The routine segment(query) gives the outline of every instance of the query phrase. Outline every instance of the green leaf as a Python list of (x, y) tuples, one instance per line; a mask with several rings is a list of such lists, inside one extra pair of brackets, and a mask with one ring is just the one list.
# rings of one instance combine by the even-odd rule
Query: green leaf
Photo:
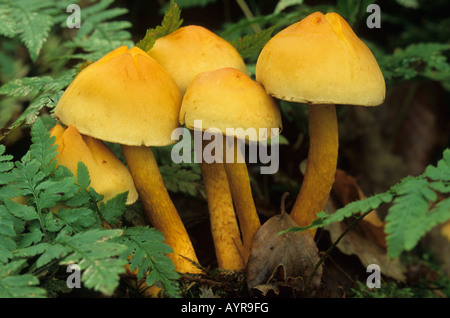
[(443, 159), (438, 162), (436, 167), (434, 166), (428, 166), (425, 171), (424, 175), (429, 178), (433, 180), (440, 180), (450, 182), (450, 149), (446, 149), (443, 154)]
[(82, 161), (78, 162), (77, 171), (77, 183), (78, 183), (80, 187), (87, 189), (89, 186), (91, 182), (90, 179), (90, 175), (87, 167)]
[(7, 12), (0, 14), (0, 20), (6, 21), (6, 28), (1, 33), (9, 37), (18, 36), (28, 49), (32, 61), (35, 62), (45, 41), (47, 40), (52, 26), (57, 22), (53, 15), (55, 12), (48, 8), (55, 4), (51, 2), (27, 0), (17, 0), (6, 5), (0, 3), (0, 12), (4, 10)]
[(10, 199), (6, 199), (4, 203), (9, 212), (16, 217), (25, 221), (37, 220), (39, 217), (36, 210), (31, 206), (25, 205), (15, 202)]
[(21, 260), (17, 261), (14, 261), (4, 265), (0, 266), (0, 298), (41, 298), (46, 296), (46, 292), (45, 289), (38, 287), (39, 283), (39, 279), (31, 274), (27, 274), (19, 275), (20, 270), (25, 266), (25, 260)]
[[(11, 172), (11, 171), (14, 166), (13, 161), (12, 163), (13, 156), (9, 155), (4, 155), (6, 149), (4, 145), (0, 145), (0, 185), (5, 185), (14, 181), (15, 177)], [(0, 197), (1, 199), (1, 194)]]
[(16, 244), (14, 240), (12, 238), (1, 235), (0, 236), (0, 266), (2, 265), (1, 263), (6, 263), (11, 259), (14, 257), (12, 253), (12, 251), (16, 248)]
[(61, 235), (56, 239), (56, 243), (63, 246), (71, 251), (61, 260), (60, 264), (78, 264), (83, 272), (81, 279), (85, 286), (101, 292), (107, 295), (111, 295), (119, 284), (119, 275), (125, 272), (125, 264), (128, 262), (124, 259), (117, 258), (127, 247), (121, 244), (116, 243), (112, 240), (124, 234), (122, 230), (93, 229), (84, 232), (78, 233), (72, 236), (65, 235)]
[(59, 221), (63, 223), (65, 227), (65, 230), (69, 233), (78, 233), (91, 228), (100, 227), (100, 222), (97, 216), (97, 212), (85, 207), (78, 208), (73, 208), (69, 209), (67, 208), (63, 208), (59, 209), (57, 217), (58, 217)]
[[(415, 177), (409, 176), (404, 178), (385, 193), (378, 194), (363, 200), (355, 201), (329, 215), (322, 212), (317, 214), (318, 218), (309, 227), (294, 227), (280, 233), (281, 234), (292, 231), (302, 231), (312, 228), (323, 227), (332, 223), (341, 221), (349, 217), (376, 209), (382, 204), (393, 202), (386, 217), (385, 233), (387, 234), (388, 256), (393, 258), (397, 257), (404, 251), (408, 251), (415, 247), (421, 238), (435, 226), (450, 219), (450, 198), (438, 202), (439, 197), (435, 192), (450, 193), (450, 149), (446, 149), (443, 154), (443, 158), (437, 163), (436, 167), (431, 165), (427, 167), (423, 175)], [(435, 180), (430, 182), (428, 178)]]
[(100, 213), (103, 219), (107, 222), (112, 225), (116, 224), (119, 222), (122, 215), (125, 210), (128, 195), (128, 191), (118, 194), (114, 197), (107, 201), (106, 203), (102, 202), (99, 203), (99, 207)]
[(31, 77), (20, 79), (15, 79), (3, 85), (0, 89), (0, 94), (15, 97), (34, 97), (44, 90), (46, 86), (52, 84), (53, 78), (49, 76), (42, 76), (40, 77)]
[(203, 195), (204, 190), (200, 172), (198, 169), (198, 165), (169, 164), (167, 165), (162, 165), (160, 168), (161, 174), (165, 185), (168, 190), (175, 193), (184, 193), (192, 196)]
[(280, 0), (277, 4), (275, 8), (274, 13), (279, 13), (290, 6), (299, 5), (303, 4), (303, 0)]
[(419, 8), (420, 5), (418, 0), (396, 0), (399, 4), (405, 7), (415, 9)]
[(21, 248), (15, 251), (14, 252), (14, 256), (23, 258), (24, 257), (32, 257), (46, 252), (51, 246), (51, 244), (47, 243), (39, 243), (39, 244), (27, 247)]
[(265, 45), (270, 39), (275, 28), (274, 26), (257, 33), (249, 35), (245, 35), (244, 37), (234, 41), (231, 41), (231, 43), (236, 49), (240, 54), (242, 58), (247, 58), (259, 53)]
[(124, 236), (119, 239), (124, 243), (130, 247), (122, 257), (127, 258), (131, 254), (130, 270), (134, 271), (138, 269), (137, 278), (140, 279), (146, 277), (146, 282), (148, 286), (156, 285), (161, 287), (166, 292), (167, 296), (176, 297), (179, 295), (179, 288), (176, 281), (179, 278), (172, 260), (166, 255), (173, 252), (172, 248), (164, 243), (164, 238), (162, 234), (153, 228), (143, 227), (126, 228)]
[(165, 36), (177, 30), (181, 25), (184, 20), (180, 19), (181, 11), (177, 4), (172, 0), (171, 0), (169, 9), (166, 12), (163, 19), (161, 25), (155, 28), (147, 29), (145, 37), (141, 41), (136, 44), (137, 47), (147, 52), (152, 48), (156, 40), (161, 37)]
[(68, 57), (80, 59), (87, 62), (92, 62), (97, 60), (109, 52), (124, 44), (131, 48), (134, 44), (131, 38), (131, 33), (125, 29), (132, 28), (132, 24), (128, 21), (120, 21), (119, 17), (127, 13), (128, 9), (115, 7), (111, 8), (115, 0), (100, 0), (94, 4), (83, 8), (82, 13), (82, 26), (78, 31), (76, 36), (65, 46), (82, 52), (74, 54)]
[[(210, 4), (217, 2), (217, 0), (177, 0), (176, 3), (181, 9), (197, 7), (204, 7)], [(167, 11), (170, 5), (170, 3), (169, 3), (163, 7), (163, 11)]]
[(26, 17), (25, 21), (23, 21), (23, 32), (21, 35), (21, 39), (29, 51), (32, 61), (36, 61), (41, 49), (49, 34), (50, 30), (52, 26), (55, 22), (51, 16), (41, 14), (33, 13), (29, 13)]
[(33, 143), (30, 147), (30, 154), (31, 158), (35, 159), (41, 164), (41, 169), (47, 176), (51, 171), (55, 170), (56, 165), (56, 161), (55, 161), (57, 145), (54, 145), (55, 140), (55, 136), (50, 136), (50, 134), (45, 127), (41, 119), (37, 118), (31, 129), (31, 138)]
[(447, 61), (445, 52), (450, 50), (450, 44), (442, 43), (418, 43), (416, 44), (412, 44), (403, 49), (399, 48), (395, 50), (393, 54), (384, 56), (379, 61), (379, 63), (384, 75), (387, 80), (410, 80), (420, 76), (428, 78), (433, 80), (446, 81), (450, 80), (450, 65)]

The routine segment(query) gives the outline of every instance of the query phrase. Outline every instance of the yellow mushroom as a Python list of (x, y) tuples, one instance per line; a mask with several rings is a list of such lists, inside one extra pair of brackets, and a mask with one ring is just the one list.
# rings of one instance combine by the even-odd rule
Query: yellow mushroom
[(80, 134), (75, 127), (70, 126), (66, 129), (57, 123), (50, 131), (50, 134), (56, 138), (55, 143), (57, 146), (57, 164), (65, 166), (76, 176), (78, 167), (78, 162), (83, 162), (88, 169), (91, 181), (90, 186), (98, 193), (104, 196), (103, 200), (107, 201), (120, 193), (128, 191), (127, 204), (132, 204), (139, 198), (131, 175), (126, 167), (106, 145), (100, 140)]
[[(385, 99), (385, 81), (376, 60), (370, 50), (356, 35), (344, 19), (336, 13), (323, 14), (316, 11), (302, 20), (282, 30), (271, 39), (262, 50), (258, 58), (256, 68), (256, 80), (264, 86), (268, 94), (283, 100), (309, 104), (310, 143), (306, 171), (302, 185), (291, 213), (292, 218), (300, 226), (308, 226), (316, 217), (317, 213), (324, 210), (334, 179), (338, 154), (338, 130), (335, 104), (370, 106), (380, 105)], [(312, 236), (316, 231), (311, 231)]]
[[(243, 252), (244, 264), (246, 263), (249, 251), (255, 234), (260, 227), (260, 222), (253, 199), (248, 172), (245, 161), (236, 161), (236, 157), (242, 156), (237, 145), (237, 138), (255, 142), (273, 137), (271, 133), (271, 128), (282, 129), (280, 110), (272, 98), (265, 92), (262, 86), (237, 69), (231, 68), (225, 68), (199, 74), (191, 82), (184, 96), (180, 113), (180, 122), (191, 129), (200, 129), (194, 125), (196, 120), (202, 120), (202, 130), (214, 128), (222, 134), (224, 147), (227, 140), (225, 136), (234, 138), (234, 155), (233, 162), (228, 162), (224, 157), (224, 163), (239, 222), (244, 247)], [(255, 135), (242, 135), (237, 128), (241, 128), (244, 133), (249, 129), (255, 129)], [(259, 128), (265, 128), (266, 135), (259, 135)], [(230, 128), (235, 131), (230, 135), (226, 128)]]
[(228, 42), (202, 26), (190, 25), (181, 28), (166, 36), (157, 39), (148, 53), (153, 58), (168, 71), (179, 87), (182, 94), (184, 94), (188, 86), (195, 76), (203, 72), (215, 70), (228, 67), (233, 67), (248, 75), (246, 65), (236, 49)]
[(56, 107), (55, 114), (64, 124), (75, 126), (80, 133), (105, 141), (121, 144), (123, 153), (132, 176), (148, 219), (153, 226), (164, 234), (166, 243), (171, 246), (174, 252), (170, 254), (177, 271), (185, 273), (200, 273), (199, 268), (184, 258), (198, 262), (192, 243), (179, 215), (165, 187), (156, 161), (150, 146), (163, 146), (175, 143), (171, 138), (172, 131), (179, 126), (178, 118), (181, 101), (181, 95), (175, 82), (159, 64), (145, 52), (136, 47), (129, 49), (125, 46), (121, 46), (81, 71), (63, 94)]

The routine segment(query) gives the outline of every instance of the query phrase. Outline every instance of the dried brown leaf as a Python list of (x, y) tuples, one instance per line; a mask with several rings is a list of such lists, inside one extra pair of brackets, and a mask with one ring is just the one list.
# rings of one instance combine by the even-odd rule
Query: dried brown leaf
[[(257, 286), (280, 282), (298, 289), (303, 290), (319, 259), (318, 249), (312, 237), (308, 234), (304, 232), (292, 232), (280, 235), (279, 232), (297, 225), (286, 212), (274, 216), (264, 223), (255, 236), (246, 269), (247, 273), (247, 283), (249, 288), (253, 288)], [(316, 290), (321, 283), (322, 267), (319, 267), (312, 279), (309, 286), (312, 291)]]
[[(335, 176), (335, 182), (332, 189), (333, 193), (343, 207), (344, 206), (354, 201), (361, 200), (366, 198), (356, 181), (353, 177), (346, 174), (343, 170), (337, 169)], [(374, 210), (365, 217), (359, 222), (359, 228), (367, 238), (378, 244), (381, 248), (387, 249), (386, 239), (386, 235), (384, 231), (384, 223), (378, 216), (377, 212)]]

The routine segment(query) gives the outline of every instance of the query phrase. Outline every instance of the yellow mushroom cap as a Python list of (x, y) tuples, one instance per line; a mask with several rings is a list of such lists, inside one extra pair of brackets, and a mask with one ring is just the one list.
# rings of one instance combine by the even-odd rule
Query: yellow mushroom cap
[(234, 47), (229, 43), (212, 32), (203, 27), (194, 25), (183, 27), (168, 35), (157, 39), (154, 44), (153, 48), (148, 51), (148, 54), (154, 58), (159, 64), (165, 68), (175, 81), (183, 94), (194, 77), (200, 73), (228, 67), (233, 67), (248, 75), (246, 66), (242, 58)]
[(165, 70), (145, 52), (136, 47), (129, 49), (124, 45), (107, 54), (99, 60), (83, 69), (77, 76), (61, 97), (55, 109), (55, 115), (67, 126), (74, 125), (81, 134), (88, 135), (106, 141), (134, 146), (164, 146), (176, 142), (170, 138), (172, 131), (179, 126), (178, 117), (182, 98), (179, 90), (175, 82)]
[(135, 188), (132, 177), (128, 170), (125, 166), (103, 142), (90, 136), (82, 135), (72, 125), (65, 129), (57, 123), (50, 131), (51, 135), (56, 137), (55, 145), (57, 143), (57, 164), (65, 166), (76, 176), (78, 167), (78, 162), (82, 161), (88, 169), (91, 182), (90, 186), (96, 190), (96, 192), (104, 196), (104, 202), (123, 192), (128, 191), (127, 204), (132, 204), (137, 200), (138, 194)]
[[(267, 94), (262, 86), (237, 69), (231, 68), (226, 68), (202, 73), (196, 76), (189, 86), (184, 96), (180, 112), (180, 123), (185, 124), (189, 129), (194, 129), (194, 120), (202, 120), (202, 130), (217, 128), (223, 135), (227, 135), (227, 128), (236, 128), (236, 134), (231, 135), (253, 141), (271, 138), (271, 128), (279, 128), (281, 133), (282, 126), (280, 110), (271, 97)], [(250, 128), (256, 129), (256, 136), (248, 135), (242, 136), (237, 128), (242, 128), (243, 132)], [(259, 135), (259, 128), (265, 128), (267, 135)]]
[(270, 95), (280, 99), (304, 103), (319, 104), (343, 104), (369, 106), (376, 106), (382, 103), (385, 97), (385, 81), (377, 62), (369, 48), (358, 38), (345, 20), (336, 13), (324, 14), (317, 12), (279, 32), (268, 42), (261, 52), (256, 65), (256, 80), (262, 84)]

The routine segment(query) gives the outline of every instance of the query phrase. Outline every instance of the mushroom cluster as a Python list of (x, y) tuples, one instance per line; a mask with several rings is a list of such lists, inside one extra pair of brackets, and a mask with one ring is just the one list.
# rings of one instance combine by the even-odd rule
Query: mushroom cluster
[[(226, 147), (226, 138), (234, 140), (238, 136), (226, 136), (227, 128), (272, 128), (281, 128), (281, 120), (280, 111), (272, 99), (264, 90), (261, 85), (250, 78), (246, 65), (239, 53), (230, 43), (203, 27), (194, 25), (181, 28), (165, 37), (158, 38), (148, 54), (164, 67), (176, 82), (183, 96), (178, 122), (192, 130), (201, 129), (201, 131), (216, 129), (218, 133), (213, 138), (224, 138), (223, 146)], [(226, 162), (223, 152), (214, 156), (223, 159), (208, 163), (203, 160), (199, 160), (208, 200), (211, 228), (219, 268), (233, 270), (244, 269), (253, 238), (261, 225), (253, 199), (248, 172), (245, 162)], [(194, 122), (201, 119), (201, 127), (195, 127)], [(234, 154), (240, 156), (236, 141)], [(203, 140), (203, 148), (208, 144)], [(214, 150), (220, 152), (220, 148)]]
[[(108, 186), (118, 183), (129, 190), (129, 201), (134, 202), (138, 194), (149, 223), (164, 234), (166, 243), (174, 250), (170, 255), (177, 271), (184, 273), (201, 273), (196, 253), (182, 220), (165, 187), (151, 147), (171, 145), (176, 141), (171, 138), (173, 130), (183, 126), (206, 135), (210, 129), (215, 129), (215, 134), (203, 139), (203, 150), (208, 146), (207, 139), (221, 140), (223, 148), (215, 148), (215, 158), (223, 159), (210, 162), (199, 160), (206, 191), (212, 235), (219, 267), (231, 270), (245, 269), (254, 237), (261, 225), (253, 198), (247, 167), (237, 142), (244, 136), (229, 133), (227, 128), (264, 128), (269, 134), (244, 137), (246, 142), (256, 142), (274, 137), (271, 133), (274, 128), (281, 130), (282, 124), (280, 111), (276, 103), (277, 99), (309, 104), (310, 146), (305, 177), (299, 194), (290, 215), (298, 225), (308, 226), (325, 206), (334, 178), (338, 153), (338, 140), (335, 104), (374, 106), (381, 104), (385, 96), (384, 78), (372, 53), (338, 14), (317, 12), (281, 31), (268, 42), (259, 55), (256, 66), (256, 80), (251, 79), (243, 59), (232, 45), (209, 30), (195, 25), (187, 26), (156, 40), (153, 46), (147, 53), (136, 47), (121, 46), (81, 71), (64, 93), (55, 109), (55, 115), (68, 129), (58, 125), (52, 130), (62, 151), (58, 160), (64, 161), (65, 153), (88, 164), (90, 171), (99, 171), (102, 177), (97, 185), (108, 196), (110, 192)], [(117, 162), (101, 140), (121, 145), (129, 172)], [(234, 147), (234, 161), (228, 162), (225, 154), (230, 144)], [(106, 165), (117, 166), (113, 177), (106, 177)], [(196, 120), (202, 120), (201, 128), (195, 127)]]

